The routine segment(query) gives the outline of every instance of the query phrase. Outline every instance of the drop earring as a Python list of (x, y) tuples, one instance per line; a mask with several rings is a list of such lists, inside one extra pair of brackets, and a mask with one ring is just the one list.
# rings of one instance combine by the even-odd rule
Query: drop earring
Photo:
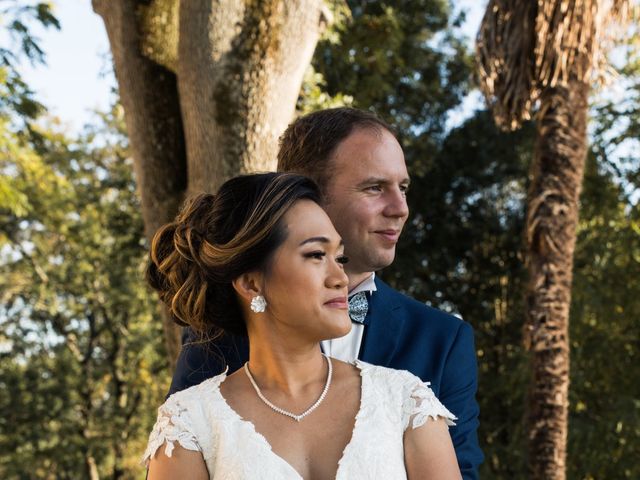
[(251, 310), (256, 313), (260, 313), (264, 312), (267, 304), (265, 298), (261, 295), (257, 295), (252, 298), (250, 306)]

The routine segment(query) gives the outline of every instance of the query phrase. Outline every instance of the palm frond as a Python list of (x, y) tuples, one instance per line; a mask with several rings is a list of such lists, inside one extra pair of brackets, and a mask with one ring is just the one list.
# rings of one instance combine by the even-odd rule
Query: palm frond
[(580, 80), (587, 80), (591, 72), (592, 62), (596, 36), (596, 22), (598, 14), (599, 0), (565, 0), (563, 1), (538, 1), (538, 10), (536, 18), (536, 45), (534, 53), (537, 80), (542, 88), (568, 84), (571, 75), (575, 76)]
[(630, 17), (631, 0), (490, 0), (477, 37), (478, 72), (482, 91), (498, 125), (505, 129), (515, 129), (531, 117), (531, 112), (543, 89), (567, 84), (571, 78), (589, 82), (594, 72), (600, 80), (608, 69), (607, 54), (614, 38), (623, 34), (623, 30), (612, 27), (623, 25)]
[(533, 100), (537, 97), (534, 64), (532, 53), (535, 47), (535, 23), (537, 8), (534, 1), (507, 0), (490, 0), (481, 24), (477, 39), (477, 63), (481, 89), (498, 125), (503, 128), (514, 129), (529, 118)]

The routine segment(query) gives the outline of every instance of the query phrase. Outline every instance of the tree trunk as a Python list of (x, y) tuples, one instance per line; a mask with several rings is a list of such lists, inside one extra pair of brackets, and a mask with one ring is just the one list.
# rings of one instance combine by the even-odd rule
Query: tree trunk
[(235, 0), (183, 0), (180, 5), (178, 56), (178, 81), (187, 147), (189, 192), (215, 190), (225, 180), (240, 173), (275, 170), (278, 138), (292, 118), (305, 70), (309, 64), (319, 36), (322, 18), (319, 0), (260, 0), (239, 2)]
[[(226, 179), (240, 173), (275, 169), (278, 137), (292, 118), (305, 70), (309, 64), (324, 20), (319, 0), (185, 0), (162, 0), (93, 0), (93, 8), (104, 20), (111, 47), (121, 100), (124, 107), (137, 181), (141, 197), (146, 236), (150, 240), (158, 227), (173, 219), (187, 192), (214, 191)], [(168, 355), (173, 366), (180, 349), (179, 329), (170, 319), (166, 308), (161, 308)]]
[(529, 422), (529, 463), (532, 479), (565, 479), (568, 407), (569, 365), (569, 349), (568, 326), (571, 295), (573, 256), (576, 239), (580, 193), (587, 147), (586, 133), (589, 85), (583, 81), (573, 80), (565, 87), (548, 88), (542, 93), (535, 153), (531, 171), (531, 184), (528, 201), (527, 232), (529, 281), (526, 292), (528, 317), (525, 329), (525, 341), (531, 350), (532, 379), (530, 395)]
[[(120, 98), (123, 105), (138, 188), (141, 196), (141, 204), (146, 236), (149, 241), (160, 226), (172, 220), (184, 198), (186, 187), (186, 156), (175, 74), (143, 56), (140, 50), (141, 39), (139, 15), (140, 2), (133, 0), (93, 0), (93, 9), (103, 18), (111, 46), (115, 72), (119, 87)], [(165, 341), (170, 363), (173, 368), (180, 350), (180, 328), (173, 322), (165, 308), (161, 308)]]

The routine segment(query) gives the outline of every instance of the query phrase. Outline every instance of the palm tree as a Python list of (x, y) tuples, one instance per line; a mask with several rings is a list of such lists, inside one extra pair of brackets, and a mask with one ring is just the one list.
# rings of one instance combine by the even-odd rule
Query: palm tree
[(527, 202), (526, 238), (529, 279), (526, 289), (525, 345), (529, 350), (532, 376), (528, 412), (529, 438), (529, 466), (532, 479), (565, 479), (569, 374), (569, 349), (568, 326), (571, 293), (573, 256), (576, 239), (580, 193), (587, 147), (588, 99), (594, 72), (600, 72), (605, 60), (603, 45), (611, 38), (608, 26), (613, 19), (620, 22), (628, 15), (629, 0), (490, 0), (477, 39), (478, 67), (481, 87), (497, 125), (504, 129), (516, 129), (536, 111), (537, 134)]

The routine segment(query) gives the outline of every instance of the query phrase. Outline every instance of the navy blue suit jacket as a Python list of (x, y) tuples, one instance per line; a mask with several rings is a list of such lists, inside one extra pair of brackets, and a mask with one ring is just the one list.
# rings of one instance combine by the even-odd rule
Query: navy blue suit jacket
[[(361, 360), (372, 364), (410, 371), (425, 381), (431, 382), (431, 388), (440, 400), (458, 419), (455, 427), (449, 427), (463, 479), (478, 479), (478, 465), (483, 461), (483, 455), (478, 443), (477, 434), (479, 408), (475, 398), (477, 387), (477, 367), (472, 326), (458, 318), (418, 302), (394, 290), (376, 277), (377, 290), (371, 297), (359, 356)], [(212, 344), (191, 343), (191, 335), (187, 330), (169, 394), (196, 384), (222, 372), (227, 364), (231, 373), (240, 368), (249, 357), (248, 339), (227, 334)]]

